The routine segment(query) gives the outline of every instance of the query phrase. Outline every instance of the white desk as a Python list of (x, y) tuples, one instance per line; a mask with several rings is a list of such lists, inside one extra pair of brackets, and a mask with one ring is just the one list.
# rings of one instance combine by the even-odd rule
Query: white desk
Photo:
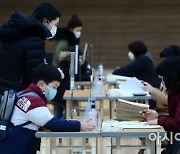
[[(165, 131), (164, 133), (164, 129), (124, 129), (117, 132), (102, 132), (101, 135), (102, 137), (106, 137), (107, 139), (106, 148), (107, 146), (107, 154), (111, 154), (112, 152), (112, 148), (115, 148), (116, 150), (116, 154), (120, 154), (121, 153), (120, 149), (123, 148), (132, 148), (145, 149), (148, 151), (145, 153), (150, 154), (161, 154), (161, 139), (163, 138)], [(145, 143), (144, 147), (143, 145), (120, 145), (120, 138), (126, 138), (128, 137), (134, 137), (141, 138), (145, 138)], [(151, 133), (158, 136), (156, 139), (157, 140), (151, 140), (150, 141), (149, 136)], [(116, 140), (116, 145), (112, 145), (112, 138), (115, 138)], [(156, 153), (155, 151), (156, 148)]]
[[(52, 152), (54, 154), (56, 154), (56, 149), (59, 148), (63, 148), (60, 146), (58, 146), (58, 144), (55, 139), (64, 138), (82, 138), (82, 145), (75, 148), (82, 148), (82, 154), (86, 154), (86, 138), (92, 138), (92, 143), (91, 148), (92, 154), (96, 154), (97, 152), (97, 138), (100, 137), (100, 132), (38, 132), (34, 135), (38, 138), (41, 138), (41, 145), (40, 150), (41, 154), (48, 154)], [(73, 149), (73, 146), (69, 145), (69, 149)], [(54, 139), (52, 144), (51, 138), (52, 139)], [(66, 147), (67, 149), (67, 146)]]
[[(41, 146), (40, 150), (41, 154), (48, 154), (51, 152), (54, 154), (56, 154), (56, 149), (59, 148), (63, 148), (56, 143), (57, 142), (51, 143), (52, 139), (67, 138), (82, 138), (82, 145), (81, 145), (75, 148), (81, 148), (83, 154), (86, 154), (87, 147), (86, 146), (86, 138), (92, 138), (91, 152), (92, 154), (96, 154), (97, 152), (97, 138), (102, 137), (107, 138), (106, 147), (106, 154), (111, 154), (112, 152), (112, 148), (116, 148), (116, 154), (120, 154), (120, 149), (123, 148), (132, 148), (145, 149), (147, 150), (147, 154), (160, 154), (161, 152), (161, 139), (163, 138), (164, 134), (164, 129), (157, 128), (155, 129), (127, 129), (121, 130), (117, 132), (37, 132), (36, 135), (37, 138), (41, 138)], [(133, 137), (141, 138), (145, 138), (146, 144), (147, 145), (120, 145), (120, 138), (128, 138), (126, 137), (135, 138)], [(155, 141), (151, 141), (148, 136), (152, 133), (158, 136)], [(116, 139), (116, 145), (112, 145), (111, 141), (112, 137)], [(74, 147), (70, 145), (69, 148), (73, 150)], [(102, 149), (104, 147), (98, 147)], [(55, 140), (54, 140), (52, 141), (57, 141)], [(156, 153), (155, 151), (156, 148)]]

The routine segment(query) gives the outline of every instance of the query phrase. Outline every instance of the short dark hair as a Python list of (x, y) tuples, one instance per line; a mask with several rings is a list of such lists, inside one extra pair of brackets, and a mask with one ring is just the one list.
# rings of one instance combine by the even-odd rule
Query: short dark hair
[(135, 57), (137, 57), (146, 53), (147, 52), (147, 48), (145, 44), (141, 41), (134, 41), (132, 42), (128, 45), (128, 49), (133, 53)]
[(169, 57), (165, 59), (161, 62), (160, 62), (156, 68), (156, 73), (161, 76), (163, 76), (163, 79), (165, 83), (167, 89), (170, 90), (177, 92), (180, 92), (180, 57), (176, 56), (172, 57)]
[(72, 29), (78, 27), (82, 27), (82, 23), (78, 16), (76, 15), (72, 15), (69, 21), (68, 22), (67, 27), (68, 29)]
[(160, 56), (162, 58), (167, 58), (171, 56), (180, 56), (180, 47), (177, 45), (171, 45), (167, 47), (161, 51)]
[(41, 63), (35, 70), (33, 74), (33, 77), (32, 82), (36, 84), (38, 81), (42, 80), (47, 84), (53, 81), (57, 81), (61, 82), (62, 79), (61, 74), (59, 71), (54, 65), (50, 64)]
[(43, 3), (37, 7), (33, 12), (31, 16), (31, 17), (36, 19), (40, 21), (41, 22), (43, 22), (43, 19), (46, 18), (50, 21), (55, 20), (56, 18), (61, 16), (61, 14), (58, 8), (57, 8), (50, 3)]

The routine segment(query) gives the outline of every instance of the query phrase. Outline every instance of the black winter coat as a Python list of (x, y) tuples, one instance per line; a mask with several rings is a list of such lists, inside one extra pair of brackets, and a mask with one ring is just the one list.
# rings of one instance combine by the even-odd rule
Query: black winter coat
[(153, 86), (157, 88), (161, 87), (160, 86), (160, 80), (155, 72), (155, 71), (152, 60), (147, 56), (146, 55), (142, 55), (138, 57), (130, 64), (115, 70), (114, 71), (112, 74), (117, 75), (119, 75), (131, 77), (135, 77), (139, 79), (147, 82)]
[(19, 12), (14, 12), (6, 24), (0, 27), (0, 93), (7, 89), (14, 89), (18, 91), (23, 89), (28, 86), (32, 79), (32, 74), (34, 70), (40, 63), (44, 62), (45, 46), (44, 40), (51, 35), (48, 29), (40, 22), (32, 18), (26, 16)]

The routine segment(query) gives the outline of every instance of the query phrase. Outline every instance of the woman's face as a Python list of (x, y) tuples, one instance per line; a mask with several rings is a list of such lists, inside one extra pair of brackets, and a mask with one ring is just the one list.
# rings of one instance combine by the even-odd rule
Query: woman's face
[(43, 24), (47, 27), (49, 31), (52, 29), (52, 26), (56, 26), (56, 28), (59, 22), (59, 17), (58, 17), (54, 20), (49, 21), (46, 19), (44, 19)]
[(72, 29), (72, 31), (77, 39), (80, 38), (81, 34), (82, 27), (80, 26), (78, 27), (74, 27), (76, 28)]
[(73, 30), (73, 32), (81, 32), (82, 28), (80, 25), (79, 27), (75, 27)]

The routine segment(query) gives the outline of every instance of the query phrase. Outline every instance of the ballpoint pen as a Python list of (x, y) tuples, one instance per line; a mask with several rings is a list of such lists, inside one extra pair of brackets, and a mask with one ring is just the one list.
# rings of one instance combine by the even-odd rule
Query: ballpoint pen
[(145, 111), (139, 111), (140, 114), (144, 113), (148, 113)]

